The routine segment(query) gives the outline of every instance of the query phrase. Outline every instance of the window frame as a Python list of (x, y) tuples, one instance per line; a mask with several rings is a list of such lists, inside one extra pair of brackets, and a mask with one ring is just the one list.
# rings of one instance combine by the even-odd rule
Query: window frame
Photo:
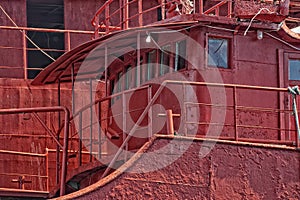
[[(277, 52), (278, 58), (278, 83), (280, 88), (286, 88), (289, 86), (299, 85), (300, 84), (300, 80), (289, 80), (289, 60), (291, 59), (300, 60), (300, 54), (299, 52), (294, 50), (278, 49), (278, 54)], [(291, 129), (291, 118), (288, 116), (283, 116), (283, 114), (280, 118), (280, 127), (287, 130), (281, 130), (279, 138), (280, 137), (281, 140), (286, 140), (287, 138), (291, 138), (294, 133), (287, 129)], [(281, 102), (279, 105), (280, 110), (292, 110), (291, 95), (287, 93), (280, 93), (279, 96), (279, 102)]]
[[(300, 58), (296, 59), (297, 58), (289, 58), (287, 62), (288, 62), (287, 69), (288, 81), (300, 81), (300, 75), (298, 79), (290, 79), (291, 77), (291, 72), (290, 61), (298, 61), (299, 65), (300, 66)], [(299, 70), (300, 68), (299, 66)]]
[[(224, 35), (213, 33), (206, 33), (205, 48), (205, 68), (208, 69), (215, 69), (227, 71), (231, 70), (234, 68), (233, 61), (234, 54), (233, 43), (234, 43), (232, 35)], [(220, 39), (224, 39), (228, 41), (227, 48), (228, 52), (227, 53), (227, 68), (222, 67), (218, 66), (213, 66), (208, 64), (209, 52), (208, 54), (209, 46), (209, 39), (211, 38)]]
[[(32, 31), (27, 31), (27, 36), (33, 40), (40, 48), (45, 49), (44, 51), (48, 54), (55, 59), (57, 59), (63, 55), (67, 49), (65, 42), (66, 37), (65, 33), (53, 32), (45, 32), (30, 30)], [(26, 66), (26, 76), (25, 74), (26, 79), (32, 80), (48, 66), (54, 61), (46, 57), (39, 50), (38, 52), (35, 46), (28, 42), (26, 45), (27, 48), (26, 53), (26, 57), (27, 61)], [(26, 8), (26, 22), (28, 27), (37, 28), (45, 28), (52, 29), (56, 27), (50, 26), (44, 26), (49, 24), (45, 22), (42, 26), (41, 24), (36, 22), (32, 23), (32, 19), (35, 19), (32, 13), (36, 11), (36, 5), (37, 3), (40, 7), (42, 4), (45, 8), (54, 4), (46, 1), (44, 2), (36, 3), (33, 1), (25, 0)], [(61, 27), (55, 29), (65, 29), (65, 1), (61, 0), (61, 2), (56, 2), (55, 5), (57, 6), (61, 6), (61, 10), (63, 12), (61, 18), (57, 21), (58, 15), (51, 15), (49, 19), (53, 16), (53, 21), (61, 23)], [(54, 38), (58, 38), (59, 42), (52, 41)], [(46, 43), (44, 37), (48, 37), (48, 41)], [(60, 9), (60, 8), (53, 11), (55, 12)], [(44, 45), (47, 43), (46, 47)], [(31, 37), (35, 36), (35, 38)], [(44, 9), (38, 9), (43, 10)]]
[(289, 61), (292, 60), (299, 60), (300, 62), (300, 53), (295, 51), (280, 51), (282, 52), (278, 53), (284, 57), (279, 60), (282, 60), (283, 58), (283, 63), (282, 70), (284, 82), (287, 83), (284, 85), (298, 85), (300, 84), (300, 80), (289, 80), (289, 75), (290, 71), (289, 66)]

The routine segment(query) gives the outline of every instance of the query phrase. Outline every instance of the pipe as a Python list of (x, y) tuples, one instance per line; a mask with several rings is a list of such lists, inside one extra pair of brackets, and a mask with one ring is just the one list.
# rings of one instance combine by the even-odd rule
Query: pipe
[(31, 113), (50, 112), (60, 112), (60, 111), (65, 113), (64, 122), (64, 142), (63, 149), (62, 168), (60, 186), (60, 194), (61, 196), (65, 194), (65, 187), (67, 168), (67, 163), (68, 147), (69, 127), (69, 123), (70, 115), (69, 111), (66, 107), (60, 106), (55, 106), (53, 107), (44, 107), (26, 108), (22, 108), (4, 109), (0, 109), (0, 114), (12, 114), (27, 113)]
[(60, 196), (63, 196), (65, 193), (65, 187), (67, 171), (67, 167), (68, 151), (68, 146), (69, 128), (69, 122), (70, 114), (68, 110), (64, 107), (65, 116), (64, 120), (65, 125), (64, 126), (64, 143), (63, 150), (62, 167), (61, 177), (60, 190)]
[[(60, 152), (59, 154), (60, 150), (60, 146), (57, 143), (56, 150), (56, 184), (59, 184), (59, 170)], [(61, 106), (61, 81), (59, 77), (58, 82), (58, 106)], [(58, 127), (61, 127), (61, 113), (58, 113)], [(60, 134), (61, 130), (58, 130), (57, 135), (57, 137), (56, 135), (58, 142), (60, 139)]]
[(295, 122), (297, 133), (296, 140), (296, 144), (297, 148), (299, 147), (299, 143), (300, 131), (299, 120), (297, 108), (296, 97), (296, 95), (292, 94), (293, 102), (293, 113), (295, 117)]
[(46, 149), (46, 162), (45, 160), (46, 164), (46, 172), (47, 180), (46, 185), (46, 189), (49, 193), (49, 188), (50, 184), (48, 183), (50, 183), (49, 176), (49, 152), (47, 147)]
[(63, 33), (69, 32), (72, 33), (90, 34), (92, 34), (94, 33), (94, 31), (90, 31), (74, 30), (69, 30), (63, 29), (65, 30), (59, 29), (53, 29), (39, 28), (23, 27), (17, 26), (19, 27), (7, 26), (0, 26), (0, 29), (17, 30), (29, 31), (46, 32)]
[(44, 157), (47, 155), (45, 154), (28, 153), (26, 152), (12, 151), (4, 150), (0, 150), (1, 155), (2, 153), (5, 154), (11, 154), (16, 155), (27, 156), (40, 157)]
[(166, 111), (167, 115), (167, 132), (169, 135), (173, 135), (174, 133), (174, 125), (173, 118), (173, 114), (171, 109), (170, 109)]
[(89, 79), (89, 90), (90, 106), (91, 104), (90, 109), (90, 151), (91, 153), (89, 158), (89, 162), (92, 162), (93, 161), (93, 157), (92, 153), (93, 149), (93, 106), (92, 108), (93, 102), (93, 94), (92, 79)]

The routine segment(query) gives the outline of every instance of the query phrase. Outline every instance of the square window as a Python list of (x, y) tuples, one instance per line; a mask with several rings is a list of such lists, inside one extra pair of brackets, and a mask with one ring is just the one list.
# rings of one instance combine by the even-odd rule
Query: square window
[(289, 80), (300, 80), (300, 60), (294, 60), (290, 59), (289, 62)]
[(220, 38), (208, 38), (208, 65), (212, 67), (227, 68), (229, 68), (228, 63), (228, 55), (229, 55), (228, 51), (229, 43), (228, 39)]

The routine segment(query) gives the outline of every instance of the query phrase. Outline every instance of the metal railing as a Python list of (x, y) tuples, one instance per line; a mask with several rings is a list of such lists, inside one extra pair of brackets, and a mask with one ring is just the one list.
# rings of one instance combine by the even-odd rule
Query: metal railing
[[(58, 151), (62, 150), (62, 154), (61, 169), (60, 168), (60, 160), (58, 156), (56, 159), (56, 174), (58, 175), (59, 172), (61, 172), (59, 184), (60, 184), (60, 194), (61, 196), (65, 194), (65, 188), (67, 169), (68, 154), (69, 120), (69, 111), (67, 108), (60, 106), (55, 106), (53, 107), (45, 107), (27, 108), (5, 109), (0, 109), (0, 115), (9, 115), (29, 113), (36, 119), (55, 142), (58, 147)], [(44, 113), (52, 113), (54, 112), (59, 113), (64, 112), (63, 124), (63, 128), (55, 131), (48, 127), (46, 123), (42, 120), (39, 114)], [(11, 152), (2, 150), (0, 153), (8, 153), (21, 155), (25, 156), (45, 156), (47, 161), (46, 162), (46, 168), (48, 171), (48, 153), (45, 155), (33, 154), (22, 152)], [(63, 144), (61, 144), (60, 139), (60, 133), (62, 130), (64, 134), (63, 137)], [(47, 171), (47, 180), (49, 181), (49, 175)], [(49, 190), (49, 183), (47, 183), (47, 190)]]
[[(225, 84), (201, 82), (166, 80), (160, 86), (154, 94), (152, 85), (146, 85), (141, 87), (123, 91), (95, 101), (90, 104), (83, 107), (74, 114), (72, 118), (69, 118), (69, 111), (63, 107), (11, 109), (0, 109), (0, 115), (31, 113), (33, 117), (37, 120), (56, 143), (58, 145), (59, 155), (62, 150), (62, 164), (60, 184), (60, 195), (64, 195), (65, 187), (67, 166), (69, 147), (68, 142), (71, 140), (78, 140), (78, 166), (82, 165), (82, 155), (89, 152), (90, 162), (93, 162), (93, 156), (98, 155), (99, 158), (104, 155), (102, 151), (103, 140), (108, 137), (109, 133), (117, 135), (122, 135), (122, 144), (114, 155), (106, 170), (103, 175), (103, 177), (107, 175), (110, 169), (115, 163), (123, 151), (128, 149), (128, 145), (130, 140), (140, 128), (141, 123), (147, 118), (148, 120), (142, 131), (147, 131), (148, 138), (151, 138), (153, 134), (153, 117), (164, 114), (157, 113), (153, 113), (152, 107), (162, 95), (165, 88), (169, 85), (175, 87), (179, 86), (182, 94), (182, 98), (180, 102), (183, 106), (182, 114), (174, 114), (180, 118), (184, 128), (178, 134), (190, 137), (204, 137), (210, 139), (216, 139), (231, 140), (239, 142), (244, 141), (255, 143), (268, 143), (286, 145), (300, 147), (299, 142), (299, 136), (293, 119), (292, 110), (287, 107), (282, 106), (279, 102), (283, 102), (280, 98), (289, 96), (288, 89), (284, 88), (264, 87), (230, 84)], [(187, 98), (187, 87), (192, 87), (194, 91), (202, 87), (207, 88), (211, 87), (216, 88), (220, 87), (225, 89), (228, 103), (224, 104), (216, 104), (200, 100), (192, 101)], [(197, 121), (192, 121), (188, 119), (188, 113), (187, 109), (189, 106), (204, 107), (208, 110), (215, 108), (225, 110), (226, 115), (224, 123), (213, 122), (201, 118)], [(266, 96), (263, 92), (272, 92), (274, 98), (278, 100), (274, 107), (261, 104), (258, 99), (253, 100), (254, 105), (246, 105), (242, 97), (244, 91), (253, 92), (261, 96)], [(46, 125), (37, 113), (46, 113), (49, 112), (65, 112), (64, 124), (55, 132)], [(144, 95), (145, 106), (140, 108), (130, 109), (127, 105), (128, 97), (125, 96), (139, 91), (143, 91), (147, 96)], [(216, 137), (203, 134), (199, 134), (200, 126), (219, 126), (223, 127), (221, 135)], [(111, 124), (107, 122), (116, 117), (120, 117), (122, 122), (121, 133), (114, 133), (110, 130)], [(24, 152), (11, 152), (1, 150), (0, 154), (19, 154), (23, 156), (40, 156), (47, 158), (47, 154), (32, 154)], [(250, 130), (262, 136), (267, 133), (266, 138), (253, 137), (253, 135), (245, 136), (245, 130)], [(191, 124), (198, 126), (196, 135), (190, 135), (187, 127)], [(134, 124), (130, 124), (127, 117), (134, 113), (136, 117)], [(64, 128), (64, 144), (61, 144), (58, 137)], [(121, 105), (120, 109), (115, 114), (110, 111), (117, 104)], [(47, 178), (47, 190), (49, 190), (49, 172), (44, 176), (38, 178)], [(98, 151), (94, 152), (95, 137), (98, 147)], [(83, 132), (88, 132), (88, 138), (82, 138)], [(224, 136), (225, 128), (230, 127), (227, 131), (230, 135)], [(90, 140), (86, 142), (87, 150), (83, 146), (83, 140)], [(273, 123), (264, 123), (264, 120), (269, 120)], [(78, 127), (74, 126), (75, 120), (77, 120)], [(87, 120), (87, 124), (83, 124), (83, 119)], [(69, 130), (73, 128), (69, 138)], [(61, 161), (57, 159), (57, 167)], [(273, 139), (267, 138), (272, 134)], [(170, 126), (167, 130), (174, 130)], [(256, 123), (259, 118), (262, 122)], [(255, 121), (247, 124), (249, 120)], [(57, 174), (60, 168), (56, 168)], [(114, 105), (111, 104), (114, 98)], [(96, 130), (93, 126), (97, 125)], [(20, 176), (25, 174), (19, 173)], [(87, 118), (83, 117), (87, 114)], [(246, 120), (239, 120), (242, 118)]]
[[(285, 92), (287, 95), (288, 89), (284, 88), (266, 87), (253, 86), (230, 84), (209, 83), (205, 82), (176, 81), (172, 80), (165, 80), (160, 86), (154, 95), (150, 100), (148, 104), (140, 116), (135, 124), (129, 132), (126, 138), (121, 145), (102, 176), (102, 178), (106, 176), (121, 154), (131, 138), (133, 137), (138, 127), (147, 115), (152, 106), (160, 96), (164, 88), (169, 84), (175, 85), (179, 85), (184, 87), (189, 86), (194, 86), (217, 87), (230, 88), (232, 91), (232, 98), (233, 105), (218, 105), (203, 103), (196, 102), (197, 105), (200, 105), (222, 107), (228, 108), (233, 110), (233, 116), (234, 122), (230, 124), (224, 124), (212, 123), (208, 121), (200, 122), (188, 122), (186, 118), (186, 113), (184, 113), (184, 124), (185, 128), (188, 123), (196, 124), (200, 125), (201, 123), (205, 125), (222, 126), (230, 126), (234, 127), (234, 137), (225, 137), (219, 136), (216, 138), (205, 135), (203, 137), (210, 139), (221, 139), (239, 141), (244, 141), (262, 143), (275, 143), (287, 145), (294, 145), (299, 149), (299, 136), (294, 128), (282, 128), (280, 123), (273, 127), (267, 127), (263, 126), (251, 125), (240, 124), (238, 120), (238, 113), (242, 111), (252, 110), (256, 110), (266, 112), (272, 112), (278, 114), (277, 119), (281, 118), (280, 114), (285, 113), (290, 114), (292, 110), (281, 109), (275, 108), (266, 108), (250, 106), (239, 106), (238, 97), (237, 99), (238, 90), (263, 91), (269, 91), (278, 93), (281, 92)], [(247, 138), (240, 138), (239, 128), (261, 129), (268, 130), (277, 130), (279, 135), (281, 131), (292, 131), (295, 135), (293, 141), (286, 141), (278, 136), (278, 140), (263, 139)], [(201, 135), (196, 134), (196, 137), (201, 137)], [(188, 136), (187, 131), (184, 135)], [(251, 119), (251, 116), (248, 116), (248, 119)], [(190, 103), (184, 102), (185, 105)], [(182, 90), (186, 91), (185, 89)]]
[[(204, 14), (210, 15), (210, 14), (218, 16), (220, 16), (220, 8), (226, 5), (227, 5), (227, 12), (225, 16), (227, 17), (231, 17), (232, 13), (232, 1), (228, 0), (224, 0), (220, 2), (203, 12), (203, 10), (199, 13)], [(203, 9), (203, 4), (203, 0), (199, 1), (201, 2), (200, 5), (202, 5), (200, 8)]]
[[(151, 87), (148, 85), (141, 87), (120, 92), (116, 93), (104, 98), (94, 101), (78, 110), (72, 117), (70, 120), (70, 125), (75, 127), (74, 131), (70, 139), (78, 139), (78, 145), (79, 149), (75, 151), (78, 155), (78, 166), (82, 166), (82, 153), (84, 150), (84, 146), (90, 153), (89, 162), (93, 162), (93, 158), (95, 155), (99, 159), (108, 154), (107, 152), (102, 152), (102, 146), (108, 138), (111, 139), (116, 138), (118, 140), (121, 134), (123, 140), (125, 140), (127, 134), (126, 130), (130, 129), (130, 123), (126, 120), (128, 116), (133, 113), (138, 112), (142, 112), (146, 107), (137, 108), (139, 109), (130, 110), (127, 108), (126, 103), (128, 100), (127, 95), (141, 91), (146, 91), (147, 95), (148, 104), (151, 98)], [(118, 132), (109, 126), (109, 120), (118, 118), (120, 116), (122, 123), (122, 131)], [(121, 102), (122, 106), (122, 110), (118, 110), (114, 113), (111, 112), (113, 106), (113, 101)], [(150, 122), (148, 127), (146, 127), (148, 133), (148, 137), (151, 137), (152, 133), (151, 112), (149, 112), (149, 117)], [(83, 122), (84, 116), (88, 116), (89, 120), (86, 125)], [(93, 149), (93, 144), (98, 145), (97, 156), (96, 153)], [(84, 137), (84, 135), (88, 135), (88, 137)], [(94, 116), (95, 113), (98, 116)], [(76, 127), (75, 124), (79, 125)], [(128, 146), (125, 147), (127, 150)]]
[[(49, 180), (48, 161), (48, 149), (46, 149), (46, 153), (45, 154), (41, 154), (24, 152), (12, 151), (4, 150), (0, 150), (0, 154), (5, 155), (11, 155), (10, 158), (13, 156), (30, 157), (31, 157), (44, 160), (45, 166), (45, 173), (44, 175), (38, 174), (34, 174), (20, 173), (20, 171), (10, 172), (0, 172), (1, 179), (7, 181), (7, 178), (4, 177), (6, 177), (19, 178), (19, 180), (13, 181), (12, 179), (12, 182), (17, 182), (14, 184), (19, 184), (19, 189), (25, 189), (25, 185), (26, 183), (30, 183), (32, 181), (28, 181), (24, 178), (34, 178), (42, 181), (40, 182), (45, 183), (45, 188), (43, 187), (42, 191), (50, 192), (49, 191)], [(12, 160), (7, 161), (7, 163), (13, 161), (17, 160), (15, 159), (10, 159)], [(37, 192), (38, 188), (31, 188), (31, 190), (36, 190)], [(26, 167), (22, 169), (24, 170), (25, 169), (26, 171)], [(40, 165), (37, 167), (41, 167)], [(5, 170), (9, 170), (11, 169), (7, 169)], [(22, 178), (21, 180), (20, 178), (21, 176)], [(45, 180), (44, 182), (43, 180), (44, 178)], [(10, 184), (5, 184), (8, 185)]]
[[(95, 31), (70, 30), (53, 29), (39, 28), (22, 27), (6, 26), (0, 26), (0, 32), (3, 31), (9, 31), (12, 36), (15, 32), (18, 32), (18, 37), (13, 39), (15, 40), (13, 41), (21, 41), (13, 44), (15, 45), (13, 46), (0, 44), (0, 49), (19, 51), (21, 51), (20, 54), (22, 54), (22, 62), (21, 66), (10, 66), (13, 64), (7, 63), (0, 63), (0, 69), (17, 69), (24, 70), (24, 78), (27, 79), (28, 77), (28, 71), (36, 70), (41, 71), (45, 68), (38, 67), (40, 68), (33, 68), (32, 66), (28, 66), (28, 51), (34, 51), (55, 52), (64, 53), (70, 51), (73, 43), (71, 37), (78, 34), (90, 36), (91, 40)], [(26, 46), (29, 42), (27, 38), (27, 33), (30, 31), (45, 33), (60, 33), (65, 34), (65, 49), (43, 48), (30, 48)], [(14, 60), (10, 60), (13, 62), (14, 64)]]
[[(97, 11), (94, 16), (91, 22), (95, 28), (94, 35), (95, 38), (99, 37), (99, 32), (108, 34), (114, 31), (121, 30), (125, 30), (129, 28), (140, 27), (147, 25), (144, 21), (144, 15), (152, 11), (159, 9), (159, 11), (155, 12), (154, 15), (158, 20), (158, 12), (160, 12), (161, 20), (164, 20), (166, 17), (167, 6), (172, 3), (179, 3), (176, 0), (172, 1), (161, 0), (160, 5), (157, 0), (153, 0), (157, 5), (150, 8), (144, 8), (146, 3), (150, 0), (145, 1), (141, 0), (134, 0), (130, 1), (126, 0), (107, 0)], [(202, 14), (220, 16), (231, 17), (232, 13), (232, 1), (228, 0), (225, 0), (218, 2), (213, 6), (208, 9), (204, 7), (204, 0), (194, 0), (193, 3), (194, 5), (193, 14)], [(225, 6), (227, 4), (227, 11), (225, 15), (222, 15), (220, 12), (221, 7)], [(137, 12), (131, 15), (129, 11), (137, 8)], [(130, 25), (131, 22), (135, 25)], [(115, 6), (117, 3), (119, 7)], [(113, 2), (115, 5), (112, 6)], [(154, 23), (155, 21), (150, 22)]]

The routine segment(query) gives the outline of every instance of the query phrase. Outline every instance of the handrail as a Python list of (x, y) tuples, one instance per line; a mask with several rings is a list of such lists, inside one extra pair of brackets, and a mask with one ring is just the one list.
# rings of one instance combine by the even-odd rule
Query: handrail
[[(235, 84), (213, 83), (204, 82), (184, 81), (170, 80), (166, 80), (162, 82), (162, 83), (154, 95), (154, 96), (149, 98), (148, 105), (144, 109), (144, 110), (134, 125), (129, 132), (127, 137), (123, 138), (123, 142), (116, 153), (103, 174), (102, 177), (105, 177), (116, 161), (121, 154), (124, 148), (128, 143), (128, 142), (132, 137), (138, 128), (140, 123), (144, 120), (150, 109), (153, 104), (158, 98), (167, 84), (192, 85), (196, 85), (218, 87), (222, 87), (229, 88), (233, 89), (234, 96), (236, 96), (236, 89), (242, 89), (240, 90), (248, 89), (252, 89), (264, 91), (268, 91), (287, 92), (288, 90), (287, 88), (267, 87), (259, 86), (255, 86)], [(253, 110), (254, 109), (258, 109), (258, 107), (252, 107), (238, 106), (236, 101), (234, 101), (234, 105), (230, 106), (234, 110), (234, 114), (235, 122), (227, 126), (235, 126), (235, 137), (232, 138), (238, 142), (238, 134), (237, 128), (242, 127), (249, 127), (254, 128), (275, 130), (288, 131), (286, 130), (292, 131), (296, 131), (291, 129), (277, 128), (257, 126), (238, 125), (236, 118), (237, 117), (236, 112), (239, 110), (243, 110), (248, 108)], [(98, 103), (100, 103), (121, 95), (124, 95), (125, 93), (147, 88), (152, 86), (147, 85), (140, 88), (137, 88), (126, 91), (124, 91), (105, 97), (85, 106), (75, 113), (71, 120), (72, 120), (81, 113), (85, 110)], [(276, 109), (266, 108), (268, 112), (274, 111), (281, 114), (282, 110)], [(296, 138), (296, 142), (297, 148), (299, 145), (299, 138), (297, 134)], [(292, 142), (278, 141), (278, 143), (283, 144), (289, 144)], [(216, 106), (215, 104), (210, 106)], [(241, 138), (242, 141), (245, 138)], [(277, 141), (271, 141), (275, 143)], [(286, 112), (286, 110), (283, 111)]]
[[(18, 176), (33, 177), (41, 179), (46, 179), (46, 186), (45, 190), (41, 190), (41, 191), (45, 191), (49, 192), (49, 178), (48, 171), (46, 168), (46, 175), (34, 174), (16, 173), (10, 173), (0, 172), (0, 176)], [(46, 166), (48, 162), (47, 160), (48, 155), (47, 153), (43, 154), (34, 153), (24, 152), (15, 151), (5, 150), (0, 150), (0, 154), (8, 154), (17, 156), (32, 157), (37, 157), (41, 159), (45, 159), (46, 164)], [(47, 169), (47, 166), (46, 167)]]
[[(0, 26), (0, 31), (4, 30), (8, 30), (11, 32), (16, 31), (20, 31), (20, 42), (15, 45), (16, 46), (4, 45), (0, 46), (0, 49), (13, 49), (22, 50), (22, 58), (23, 58), (20, 65), (22, 67), (15, 67), (18, 69), (23, 69), (24, 76), (24, 80), (28, 78), (28, 72), (32, 70), (36, 70), (41, 71), (45, 68), (33, 68), (32, 66), (28, 66), (27, 59), (28, 51), (40, 51), (55, 52), (59, 52), (64, 53), (71, 50), (71, 46), (73, 42), (70, 37), (74, 34), (79, 34), (88, 35), (92, 36), (90, 38), (93, 36), (95, 31), (72, 30), (53, 29), (43, 28), (41, 28), (21, 27), (7, 26)], [(65, 34), (65, 44), (66, 44), (64, 49), (46, 48), (28, 48), (27, 45), (27, 39), (28, 37), (26, 33), (28, 31), (45, 32), (54, 33), (58, 33)], [(7, 68), (9, 67), (6, 67), (11, 65), (10, 59), (9, 61), (0, 64), (0, 68), (3, 69)], [(98, 34), (103, 35), (106, 33), (100, 32), (98, 32)]]
[[(203, 14), (208, 14), (213, 11), (216, 10), (218, 10), (222, 5), (226, 5), (225, 4), (230, 2), (230, 0), (224, 0), (222, 1), (208, 9), (209, 10), (204, 11)], [(230, 14), (229, 12), (228, 14)], [(216, 15), (218, 15), (217, 13)]]
[[(170, 83), (173, 84), (194, 85), (204, 85), (208, 86), (227, 87), (235, 88), (248, 89), (255, 89), (269, 91), (279, 91), (284, 92), (289, 90), (286, 88), (267, 87), (255, 86), (240, 85), (234, 84), (213, 83), (202, 82), (184, 81), (169, 80), (166, 80), (162, 82), (162, 83), (155, 94), (150, 101), (142, 113), (133, 127), (129, 132), (128, 135), (121, 145), (113, 158), (100, 178), (104, 178), (109, 172), (112, 167), (113, 166), (120, 155), (122, 153), (123, 149), (130, 139), (131, 139), (139, 125), (146, 116), (150, 108), (160, 95), (162, 91), (166, 86), (166, 85)], [(297, 148), (298, 146), (298, 139), (299, 141), (298, 134), (296, 138), (297, 142)], [(235, 136), (235, 139), (237, 139), (237, 136)]]
[(17, 30), (32, 31), (45, 32), (49, 32), (66, 33), (77, 33), (88, 34), (92, 34), (95, 32), (93, 31), (76, 30), (59, 29), (40, 28), (27, 27), (23, 27), (19, 26), (18, 27), (12, 26), (0, 26), (0, 29)]
[(24, 152), (13, 151), (5, 150), (0, 150), (0, 153), (7, 154), (19, 155), (26, 156), (42, 157), (44, 157), (47, 155), (45, 154), (30, 153)]
[[(124, 29), (128, 29), (129, 24), (129, 20), (133, 18), (138, 18), (138, 21), (139, 27), (143, 26), (143, 22), (142, 15), (154, 9), (152, 7), (148, 9), (144, 10), (143, 9), (143, 1), (139, 0), (125, 1), (125, 3), (117, 9), (111, 14), (109, 9), (111, 4), (114, 0), (107, 0), (97, 11), (91, 21), (91, 24), (95, 27), (95, 31), (94, 34), (95, 38), (98, 37), (98, 32), (100, 28), (101, 28), (103, 24), (105, 29), (106, 34), (108, 34), (113, 30), (119, 30), (121, 29), (121, 25), (124, 24)], [(128, 16), (129, 12), (129, 6), (137, 1), (138, 3), (138, 13), (133, 16), (130, 17)], [(108, 24), (108, 20), (117, 13), (120, 13), (120, 21), (115, 26), (111, 26)], [(154, 7), (160, 7), (164, 8), (165, 4), (163, 0), (161, 4)], [(100, 20), (99, 19), (99, 15), (103, 13), (104, 11), (104, 19)], [(162, 9), (163, 13), (164, 9)]]
[(122, 95), (124, 93), (129, 93), (135, 91), (142, 90), (147, 88), (151, 85), (145, 85), (147, 86), (138, 87), (140, 88), (135, 88), (124, 91), (110, 95), (111, 96), (104, 97), (93, 102), (83, 107), (74, 114), (73, 115), (70, 119), (71, 122), (75, 117), (79, 115), (79, 113), (84, 111), (86, 110), (92, 106), (97, 105), (95, 104), (100, 103), (111, 99), (118, 96)]
[[(144, 86), (137, 88), (130, 89), (116, 93), (111, 95), (94, 101), (84, 106), (74, 113), (70, 119), (69, 123), (70, 123), (75, 120), (76, 117), (79, 117), (79, 126), (77, 131), (71, 134), (73, 139), (76, 135), (79, 135), (79, 138), (81, 138), (82, 131), (89, 128), (92, 129), (92, 126), (96, 124), (100, 123), (101, 113), (100, 109), (98, 110), (98, 119), (96, 122), (92, 122), (93, 121), (91, 117), (91, 122), (91, 123), (83, 127), (82, 124), (82, 113), (86, 111), (91, 109), (91, 107), (96, 105), (100, 106), (97, 108), (100, 108), (101, 104), (101, 103), (109, 100), (122, 95), (122, 96), (132, 92), (137, 92), (135, 91), (143, 90), (147, 89), (151, 87), (151, 85), (144, 85)], [(79, 153), (79, 163), (81, 163), (81, 149), (82, 151), (81, 145), (82, 147), (81, 141), (80, 141), (78, 153)], [(60, 131), (63, 127), (62, 125), (58, 131)], [(113, 137), (117, 138), (117, 135), (113, 135)], [(92, 161), (91, 157), (90, 159), (90, 163)], [(107, 130), (105, 130), (109, 132), (111, 131)], [(122, 115), (122, 114), (123, 113), (119, 114)]]
[[(98, 33), (100, 28), (104, 28), (107, 35), (112, 31), (122, 29), (122, 24), (124, 29), (129, 29), (129, 21), (135, 18), (139, 28), (140, 27), (144, 26), (143, 21), (143, 15), (148, 12), (160, 7), (161, 9), (162, 19), (165, 19), (165, 8), (167, 4), (172, 3), (178, 3), (175, 0), (166, 2), (162, 0), (160, 4), (157, 2), (158, 6), (153, 6), (147, 9), (143, 10), (143, 0), (122, 1), (118, 1), (123, 4), (118, 6), (120, 7), (111, 13), (110, 9), (110, 5), (115, 1), (111, 0), (107, 0), (97, 11), (93, 17), (91, 23), (95, 29), (94, 33), (95, 39), (100, 34)], [(224, 17), (231, 17), (232, 11), (232, 5), (231, 0), (223, 0), (205, 11), (203, 11), (204, 5), (204, 0), (199, 0), (199, 10), (200, 11), (196, 11), (194, 4), (194, 9), (193, 14), (196, 14), (196, 12), (199, 12), (199, 14), (209, 14), (213, 11), (215, 11), (215, 15), (219, 17), (219, 8), (227, 3), (228, 4), (227, 15)], [(129, 12), (131, 4), (135, 3), (138, 2), (138, 11), (133, 15), (129, 16)], [(119, 21), (114, 25), (110, 27), (109, 21), (112, 17), (118, 14), (119, 12)], [(104, 13), (103, 19), (99, 19), (99, 16)]]
[[(66, 107), (62, 106), (55, 106), (53, 107), (45, 107), (25, 108), (20, 108), (4, 109), (0, 109), (0, 115), (9, 114), (31, 113), (35, 114), (39, 113), (48, 112), (63, 112), (65, 113), (64, 118), (64, 135), (63, 146), (62, 167), (61, 171), (60, 190), (60, 196), (64, 195), (65, 194), (65, 190), (66, 176), (67, 170), (68, 150), (68, 145), (69, 129), (69, 125), (68, 127), (70, 116), (69, 111)], [(50, 135), (53, 137), (51, 134)]]
[(107, 0), (97, 11), (94, 16), (91, 22), (91, 24), (95, 27), (99, 25), (97, 23), (96, 25), (96, 20), (99, 15), (104, 11), (107, 5), (111, 4), (113, 0)]

